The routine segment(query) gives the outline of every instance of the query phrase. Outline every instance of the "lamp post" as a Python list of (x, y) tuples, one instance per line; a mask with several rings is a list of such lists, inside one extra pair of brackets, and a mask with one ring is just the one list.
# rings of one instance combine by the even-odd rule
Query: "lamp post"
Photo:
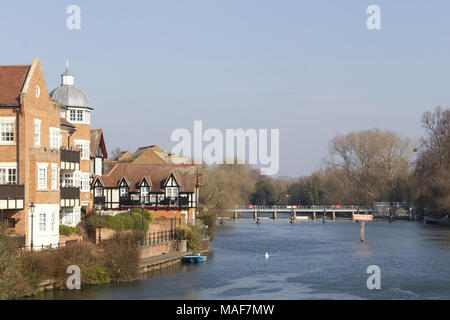
[(33, 238), (34, 220), (34, 213), (35, 207), (34, 203), (32, 203), (29, 205), (29, 209), (31, 216), (31, 240), (30, 245), (32, 252), (33, 250)]

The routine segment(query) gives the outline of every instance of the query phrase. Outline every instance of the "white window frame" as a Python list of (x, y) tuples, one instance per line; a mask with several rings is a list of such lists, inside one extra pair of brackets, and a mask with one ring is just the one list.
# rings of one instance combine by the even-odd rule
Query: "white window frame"
[(74, 142), (76, 147), (81, 149), (81, 160), (90, 160), (90, 141), (86, 140), (79, 140), (75, 139)]
[(82, 173), (80, 177), (80, 191), (83, 192), (90, 192), (90, 175), (87, 173)]
[[(150, 188), (147, 186), (142, 186), (141, 188), (140, 186), (141, 203), (148, 203), (149, 201)], [(144, 198), (147, 201), (143, 202)]]
[(47, 223), (46, 214), (45, 212), (40, 212), (39, 215), (39, 231), (42, 232), (46, 232), (47, 228), (46, 223)]
[(49, 132), (49, 145), (51, 149), (59, 149), (60, 147), (61, 140), (60, 135), (60, 129), (58, 128), (50, 127)]
[(166, 197), (169, 198), (175, 199), (176, 198), (179, 196), (179, 188), (177, 187), (166, 187), (165, 189), (166, 193)]
[(83, 124), (90, 124), (90, 110), (82, 109), (77, 109), (79, 108), (75, 109), (69, 109), (67, 119), (69, 122)]
[[(1, 117), (0, 120), (0, 145), (15, 145), (16, 134), (15, 129), (16, 129), (15, 122), (15, 118), (13, 117)], [(12, 124), (12, 141), (3, 139), (3, 134), (4, 132), (9, 133), (11, 133), (10, 131), (4, 131), (6, 126), (10, 126)]]
[[(0, 185), (5, 184), (17, 184), (17, 163), (0, 163)], [(10, 180), (11, 175), (15, 176), (14, 180)], [(15, 170), (15, 173), (13, 174), (9, 171), (13, 171), (11, 170)], [(3, 179), (1, 178), (3, 175)]]
[(95, 157), (94, 160), (94, 165), (95, 169), (94, 176), (102, 176), (103, 174), (103, 159), (99, 157)]
[(59, 181), (58, 167), (56, 163), (52, 163), (51, 166), (51, 190), (58, 190), (59, 183), (58, 179)]
[(128, 187), (126, 186), (121, 186), (120, 189), (120, 197), (128, 197)]
[(36, 146), (40, 146), (41, 144), (41, 120), (39, 119), (34, 119), (34, 145)]
[[(37, 166), (37, 190), (44, 191), (48, 190), (48, 163), (38, 163)], [(45, 175), (44, 174), (45, 183), (45, 187), (44, 185), (44, 181), (41, 180), (41, 176), (40, 175), (41, 171), (43, 171)]]
[(73, 187), (74, 185), (74, 174), (71, 172), (63, 172), (61, 179), (61, 183), (62, 187)]

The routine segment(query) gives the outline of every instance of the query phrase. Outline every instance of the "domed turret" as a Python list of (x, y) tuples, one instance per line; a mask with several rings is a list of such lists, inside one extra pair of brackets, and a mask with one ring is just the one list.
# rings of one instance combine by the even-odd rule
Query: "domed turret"
[(68, 107), (73, 107), (86, 108), (91, 109), (89, 100), (86, 94), (80, 89), (74, 86), (74, 78), (73, 74), (69, 70), (68, 63), (67, 63), (65, 72), (61, 76), (61, 85), (55, 89), (50, 93), (50, 97), (56, 101)]

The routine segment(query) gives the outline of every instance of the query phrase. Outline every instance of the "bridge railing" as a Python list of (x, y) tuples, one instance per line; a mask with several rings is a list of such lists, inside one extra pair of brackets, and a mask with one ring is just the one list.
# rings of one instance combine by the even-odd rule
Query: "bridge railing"
[(283, 206), (277, 205), (272, 206), (256, 205), (250, 205), (244, 206), (235, 206), (233, 210), (248, 210), (252, 211), (257, 210), (301, 210), (322, 211), (325, 210), (330, 211), (334, 210), (343, 211), (373, 211), (373, 206), (368, 206), (346, 205), (347, 206), (332, 205), (320, 206), (322, 205), (313, 206), (291, 205), (292, 206), (284, 205)]

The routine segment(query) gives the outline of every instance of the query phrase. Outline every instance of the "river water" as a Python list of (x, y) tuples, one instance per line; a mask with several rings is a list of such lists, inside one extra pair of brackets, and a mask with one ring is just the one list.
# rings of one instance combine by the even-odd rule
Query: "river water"
[[(124, 284), (96, 286), (78, 291), (59, 291), (43, 293), (33, 299), (450, 299), (450, 229), (436, 226), (425, 226), (418, 222), (398, 221), (391, 223), (380, 221), (366, 223), (366, 241), (361, 244), (359, 224), (350, 221), (304, 222), (292, 224), (281, 220), (263, 220), (259, 226), (251, 220), (240, 220), (218, 225), (210, 256), (207, 262), (200, 264), (185, 264), (174, 266), (169, 269), (148, 274), (144, 279)], [(366, 272), (369, 265), (378, 265), (381, 271), (381, 289), (368, 290), (366, 282), (369, 276)], [(270, 258), (264, 258), (267, 251)]]

